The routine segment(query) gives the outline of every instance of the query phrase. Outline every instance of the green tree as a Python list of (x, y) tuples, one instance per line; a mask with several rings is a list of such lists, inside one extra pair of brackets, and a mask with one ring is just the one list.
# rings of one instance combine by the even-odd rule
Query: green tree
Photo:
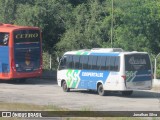
[(19, 4), (18, 8), (17, 9), (16, 20), (16, 24), (32, 26), (37, 26), (41, 28), (42, 29), (43, 37), (43, 42), (45, 46), (43, 47), (45, 51), (52, 52), (50, 51), (54, 50), (54, 45), (59, 41), (61, 36), (65, 31), (64, 24), (64, 20), (67, 14), (68, 10), (70, 10), (70, 6), (67, 2), (60, 0), (47, 0), (47, 3), (46, 0), (35, 0), (33, 4), (28, 3), (24, 4)]
[[(115, 30), (114, 34), (116, 35), (115, 38), (115, 46), (124, 48), (127, 50), (131, 50), (146, 51), (154, 53), (158, 53), (158, 49), (160, 48), (160, 43), (159, 39), (160, 39), (159, 31), (160, 23), (157, 21), (160, 21), (159, 13), (160, 11), (160, 2), (157, 0), (152, 1), (146, 0), (140, 0), (142, 1), (136, 0), (127, 0), (126, 2), (126, 6), (119, 7), (116, 9), (120, 9), (117, 11), (115, 11)], [(127, 1), (129, 2), (128, 4)]]
[(14, 2), (16, 1), (12, 0), (1, 0), (0, 5), (0, 14), (1, 18), (0, 16), (0, 21), (4, 23), (13, 23), (15, 18), (14, 14), (15, 16), (15, 6)]
[(57, 46), (57, 50), (61, 52), (62, 50), (62, 52), (75, 49), (81, 49), (99, 47), (105, 47), (110, 46), (110, 43), (108, 43), (110, 39), (110, 36), (107, 35), (110, 33), (110, 23), (111, 19), (110, 14), (110, 10), (111, 10), (108, 5), (109, 2), (104, 2), (96, 0), (93, 1), (89, 0), (87, 2), (80, 4), (74, 7), (73, 12), (72, 10), (72, 15), (68, 20), (65, 25), (67, 29), (65, 33), (63, 35), (60, 42), (58, 42)]
[[(111, 6), (112, 0), (0, 0), (0, 21), (6, 23), (13, 23), (18, 25), (33, 26), (37, 26), (42, 29), (43, 43), (43, 51), (54, 54), (60, 53), (64, 53), (65, 51), (79, 49), (88, 49), (96, 47), (111, 47), (111, 30), (112, 10)], [(133, 50), (142, 51), (147, 51), (151, 53), (155, 54), (159, 53), (160, 45), (160, 0), (114, 0), (113, 19), (113, 47), (119, 47), (129, 51)]]

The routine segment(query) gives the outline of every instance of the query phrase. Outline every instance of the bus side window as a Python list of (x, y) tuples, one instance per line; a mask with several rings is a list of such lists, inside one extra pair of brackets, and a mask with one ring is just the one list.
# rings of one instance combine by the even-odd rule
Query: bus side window
[(83, 56), (80, 56), (79, 63), (79, 69), (82, 69), (83, 63)]
[(92, 63), (92, 70), (96, 70), (97, 68), (97, 56), (93, 56)]
[(110, 68), (110, 56), (107, 56), (106, 59), (106, 70), (108, 70), (109, 72)]
[(101, 58), (101, 70), (106, 70), (106, 58), (107, 57), (103, 56)]
[(66, 68), (66, 62), (67, 56), (65, 56), (61, 59), (60, 64), (59, 70), (60, 69), (61, 70)]
[(8, 44), (9, 37), (9, 33), (0, 33), (0, 45), (5, 46), (9, 45)]
[(112, 56), (110, 59), (110, 70), (113, 71), (119, 71), (119, 67), (120, 63), (119, 58), (118, 56)]
[(67, 60), (67, 67), (68, 69), (72, 69), (73, 67), (73, 58), (72, 60), (73, 56), (72, 55), (68, 55)]
[(74, 67), (72, 68), (76, 69), (79, 69), (79, 66), (80, 56), (75, 55), (74, 57), (73, 55)]
[(89, 56), (85, 55), (83, 57), (83, 69), (88, 69), (88, 57)]
[(94, 56), (89, 56), (88, 59), (88, 69), (91, 70), (92, 68), (92, 62), (93, 58), (92, 57)]
[(98, 56), (97, 59), (97, 70), (101, 70), (101, 64), (102, 56)]
[(119, 71), (120, 67), (120, 59), (121, 58), (117, 57), (115, 59), (115, 65), (113, 66), (115, 66), (114, 70), (117, 71)]
[(113, 56), (111, 57), (110, 58), (110, 70), (113, 71), (114, 71), (115, 67), (114, 69), (115, 65), (115, 57)]

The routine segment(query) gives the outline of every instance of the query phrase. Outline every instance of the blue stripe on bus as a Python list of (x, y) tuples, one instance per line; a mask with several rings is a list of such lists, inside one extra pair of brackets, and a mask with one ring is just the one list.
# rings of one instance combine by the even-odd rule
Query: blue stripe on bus
[(97, 81), (102, 81), (103, 83), (103, 85), (106, 81), (108, 77), (110, 72), (106, 71), (101, 71), (87, 70), (82, 70), (80, 73), (79, 78), (80, 76), (80, 82), (78, 88), (81, 89), (95, 89), (97, 88), (96, 84), (97, 86)]
[(141, 76), (136, 76), (132, 82), (136, 82), (145, 81), (151, 81), (152, 80), (151, 76), (147, 76), (139, 77)]
[(15, 49), (20, 48), (18, 49), (22, 48), (24, 49), (25, 48), (26, 48), (39, 47), (40, 49), (40, 43), (32, 43), (28, 44), (15, 44), (15, 47), (14, 45)]
[(7, 46), (0, 46), (0, 73), (5, 72), (5, 73), (10, 71), (10, 70), (9, 67), (10, 69), (9, 64), (9, 47)]
[(90, 53), (90, 55), (101, 56), (119, 56), (119, 53)]
[(137, 71), (136, 75), (132, 82), (144, 81), (148, 81), (152, 80), (152, 78), (151, 71), (145, 70), (140, 70), (142, 71)]

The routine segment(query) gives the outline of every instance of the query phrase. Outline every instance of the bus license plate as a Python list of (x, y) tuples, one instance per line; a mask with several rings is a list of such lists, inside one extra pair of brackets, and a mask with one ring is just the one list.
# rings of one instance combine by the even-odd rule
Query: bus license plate
[(137, 86), (141, 86), (145, 84), (145, 82), (135, 82), (134, 85)]

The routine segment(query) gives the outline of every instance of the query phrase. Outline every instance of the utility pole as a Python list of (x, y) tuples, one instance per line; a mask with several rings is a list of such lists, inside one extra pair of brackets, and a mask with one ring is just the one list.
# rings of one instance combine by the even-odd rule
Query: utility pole
[(160, 53), (155, 57), (155, 61), (154, 72), (154, 79), (156, 79), (156, 75), (157, 65), (157, 59), (160, 54)]
[(112, 1), (112, 8), (111, 17), (112, 15), (111, 20), (111, 48), (113, 48), (113, 0)]
[(50, 53), (49, 57), (50, 55), (50, 71), (52, 68), (52, 57)]

